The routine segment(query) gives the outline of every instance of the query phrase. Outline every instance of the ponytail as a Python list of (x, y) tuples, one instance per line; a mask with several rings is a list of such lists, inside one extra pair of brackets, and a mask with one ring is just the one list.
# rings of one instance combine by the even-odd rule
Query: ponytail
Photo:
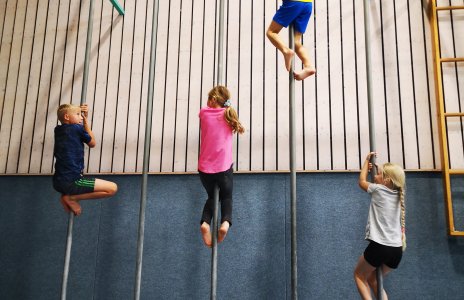
[(245, 132), (244, 128), (241, 124), (238, 118), (237, 112), (235, 110), (232, 106), (228, 106), (225, 111), (224, 114), (226, 120), (229, 125), (232, 129), (234, 133), (238, 133), (241, 134)]
[(405, 231), (406, 233), (405, 220), (405, 216), (406, 212), (404, 211), (406, 210), (405, 205), (404, 192), (403, 188), (399, 188), (400, 195), (401, 215), (400, 220), (401, 224), (402, 238), (402, 248), (403, 252), (405, 251), (407, 246), (406, 243), (406, 236)]
[(213, 99), (222, 107), (226, 108), (224, 114), (225, 119), (228, 124), (232, 129), (234, 133), (242, 134), (245, 130), (238, 118), (238, 115), (234, 108), (231, 105), (230, 97), (230, 93), (228, 89), (224, 86), (218, 85), (213, 88), (208, 94), (208, 99)]

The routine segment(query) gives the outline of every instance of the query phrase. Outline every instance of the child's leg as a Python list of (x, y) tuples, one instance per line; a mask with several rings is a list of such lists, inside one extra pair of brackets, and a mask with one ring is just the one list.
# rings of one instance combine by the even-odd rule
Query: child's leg
[(80, 194), (74, 195), (69, 195), (69, 199), (72, 201), (76, 201), (96, 199), (105, 198), (110, 197), (116, 194), (117, 190), (117, 186), (115, 183), (108, 181), (100, 179), (95, 179), (94, 191), (89, 193)]
[(302, 33), (297, 31), (296, 30), (294, 35), (295, 43), (295, 51), (298, 57), (299, 57), (303, 64), (303, 68), (302, 70), (298, 72), (294, 72), (294, 78), (297, 80), (302, 80), (316, 73), (316, 69), (312, 66), (309, 56), (306, 49), (302, 44)]
[[(377, 281), (376, 271), (374, 272), (372, 272), (368, 279), (368, 283), (370, 287), (374, 293), (375, 296), (378, 300)], [(382, 265), (382, 271), (384, 279), (385, 277), (391, 270), (390, 268), (385, 265)], [(384, 288), (383, 290), (383, 299), (388, 300), (388, 297), (386, 292)]]
[(221, 225), (219, 229), (218, 236), (218, 243), (222, 242), (225, 238), (229, 229), (232, 224), (232, 206), (233, 202), (232, 198), (233, 184), (233, 171), (232, 166), (229, 170), (224, 172), (220, 179), (218, 183), (220, 188), (220, 195), (219, 195), (221, 203)]
[(67, 195), (61, 195), (61, 202), (66, 204), (77, 216), (81, 214), (81, 207), (78, 202), (82, 200), (98, 199), (113, 196), (117, 191), (117, 185), (112, 182), (100, 179), (95, 179), (94, 183), (93, 192), (85, 193), (81, 194)]
[(279, 35), (279, 33), (283, 27), (283, 26), (278, 23), (274, 21), (272, 21), (268, 29), (267, 30), (266, 34), (268, 38), (275, 47), (283, 54), (287, 71), (290, 71), (292, 59), (294, 55), (294, 51), (287, 47), (282, 40)]
[(203, 222), (200, 229), (201, 231), (203, 240), (206, 246), (211, 247), (212, 243), (211, 233), (210, 230), (210, 226), (207, 222)]
[(368, 300), (372, 299), (371, 294), (370, 287), (368, 282), (368, 278), (374, 274), (375, 277), (375, 267), (372, 266), (365, 260), (363, 255), (361, 255), (355, 268), (354, 275), (355, 282), (357, 286), (358, 291), (363, 300)]

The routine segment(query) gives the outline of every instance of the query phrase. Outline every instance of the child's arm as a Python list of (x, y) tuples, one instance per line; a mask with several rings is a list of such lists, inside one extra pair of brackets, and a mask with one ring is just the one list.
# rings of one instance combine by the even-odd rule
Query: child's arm
[(87, 144), (90, 148), (92, 148), (96, 146), (96, 141), (94, 137), (94, 135), (87, 120), (88, 114), (88, 108), (87, 104), (83, 104), (82, 106), (81, 104), (81, 110), (83, 118), (83, 122), (84, 130), (90, 135), (91, 139)]
[(359, 178), (359, 182), (358, 183), (362, 190), (367, 191), (368, 187), (370, 183), (367, 179), (368, 172), (372, 166), (371, 162), (370, 162), (372, 155), (373, 155), (377, 154), (374, 152), (370, 152), (367, 156), (363, 164)]

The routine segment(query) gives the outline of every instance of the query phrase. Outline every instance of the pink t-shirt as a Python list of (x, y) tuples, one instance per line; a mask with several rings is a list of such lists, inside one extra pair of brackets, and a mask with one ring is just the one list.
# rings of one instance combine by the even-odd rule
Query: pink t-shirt
[(232, 128), (227, 123), (224, 116), (225, 108), (214, 108), (206, 107), (201, 109), (199, 114), (201, 129), (201, 139), (200, 154), (198, 164), (198, 170), (205, 173), (217, 173), (225, 171), (231, 167), (233, 160), (232, 156), (233, 134)]

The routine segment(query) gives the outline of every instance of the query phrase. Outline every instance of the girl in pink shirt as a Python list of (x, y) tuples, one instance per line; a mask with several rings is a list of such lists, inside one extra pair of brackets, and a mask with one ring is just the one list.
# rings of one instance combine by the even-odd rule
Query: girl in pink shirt
[(231, 105), (229, 90), (224, 86), (216, 86), (209, 92), (207, 106), (201, 109), (199, 114), (201, 130), (201, 142), (198, 169), (201, 181), (208, 194), (208, 198), (204, 206), (201, 222), (201, 231), (204, 243), (210, 248), (212, 244), (210, 229), (210, 225), (213, 213), (214, 203), (214, 188), (217, 184), (220, 190), (219, 195), (219, 200), (221, 204), (221, 225), (218, 234), (218, 242), (222, 242), (227, 234), (229, 228), (232, 224), (232, 199), (233, 177), (232, 139), (235, 132), (243, 133), (244, 129), (240, 122), (236, 111)]

